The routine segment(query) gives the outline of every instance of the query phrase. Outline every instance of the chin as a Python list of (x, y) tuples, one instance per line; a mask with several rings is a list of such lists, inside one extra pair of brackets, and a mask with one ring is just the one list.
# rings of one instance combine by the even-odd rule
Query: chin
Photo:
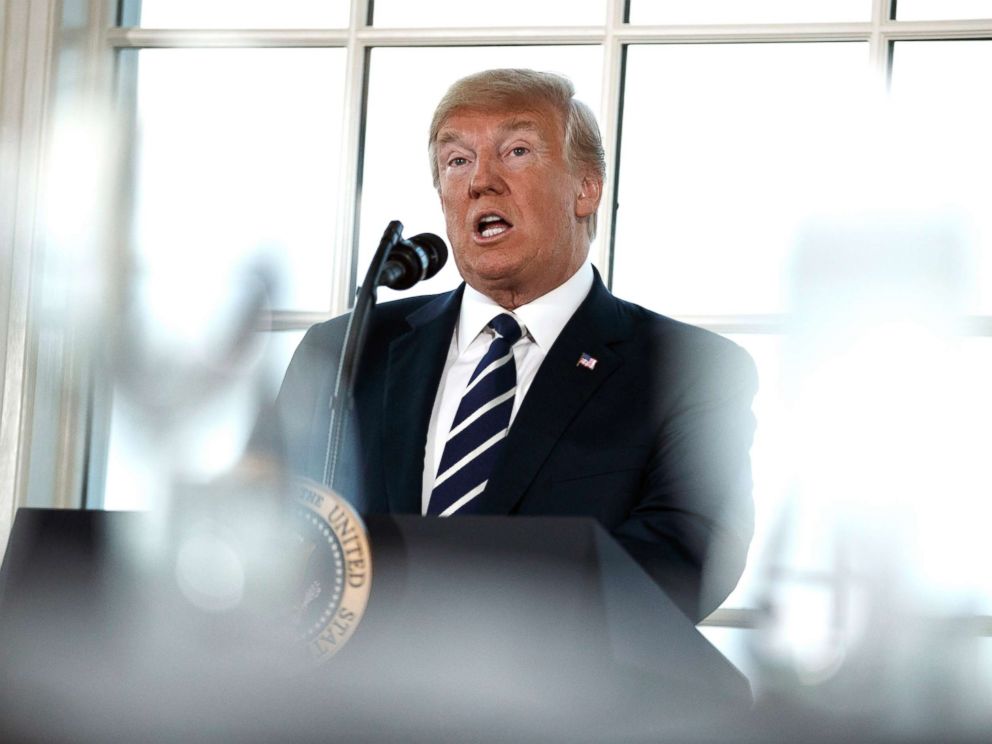
[(521, 267), (516, 265), (512, 266), (503, 265), (496, 267), (489, 267), (474, 272), (475, 277), (481, 282), (488, 286), (494, 287), (505, 288), (513, 285), (517, 280), (521, 272)]

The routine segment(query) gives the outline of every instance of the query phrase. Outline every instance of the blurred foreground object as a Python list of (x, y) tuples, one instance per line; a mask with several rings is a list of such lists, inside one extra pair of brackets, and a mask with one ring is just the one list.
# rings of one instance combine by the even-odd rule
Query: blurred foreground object
[(988, 454), (991, 450), (989, 382), (977, 379), (966, 361), (968, 340), (963, 335), (973, 273), (970, 237), (962, 220), (954, 214), (876, 211), (808, 223), (798, 242), (792, 275), (792, 327), (786, 341), (783, 375), (793, 415), (792, 490), (759, 567), (765, 584), (761, 603), (769, 615), (752, 642), (769, 714), (787, 722), (791, 716), (818, 715), (824, 741), (856, 731), (881, 739), (971, 739), (992, 727), (992, 686), (980, 663), (980, 614), (987, 611), (990, 524)]
[[(240, 602), (218, 602), (230, 597), (238, 542), (229, 538), (224, 549), (215, 538), (180, 529), (172, 545), (177, 556), (192, 550), (211, 554), (193, 594), (165, 570), (152, 574), (135, 565), (123, 541), (107, 539), (109, 532), (140, 534), (146, 514), (21, 510), (2, 573), (7, 586), (0, 608), (0, 657), (4, 695), (0, 702), (0, 735), (42, 741), (205, 741), (628, 742), (720, 737), (739, 726), (751, 701), (747, 682), (699, 633), (626, 553), (592, 520), (512, 517), (467, 517), (457, 520), (424, 519), (418, 516), (369, 516), (368, 524), (375, 551), (376, 577), (366, 616), (347, 645), (324, 665), (302, 667), (281, 636), (265, 580), (276, 567), (246, 566)], [(279, 562), (279, 542), (270, 539), (269, 551), (256, 555), (257, 563)]]

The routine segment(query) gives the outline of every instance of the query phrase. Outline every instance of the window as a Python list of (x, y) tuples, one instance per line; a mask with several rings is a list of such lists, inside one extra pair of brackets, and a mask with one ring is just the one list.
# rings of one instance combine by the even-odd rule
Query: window
[(148, 49), (123, 51), (119, 64), (133, 74), (136, 120), (133, 234), (139, 266), (153, 276), (198, 263), (219, 289), (231, 283), (220, 278), (253, 259), (279, 268), (274, 307), (327, 312), (331, 280), (331, 234), (337, 219), (345, 61), (345, 50), (339, 48), (233, 49)]
[[(273, 368), (285, 364), (297, 335), (312, 322), (345, 311), (386, 221), (400, 218), (409, 232), (445, 232), (425, 157), (427, 118), (442, 90), (457, 77), (485, 67), (517, 65), (564, 71), (600, 118), (610, 165), (594, 259), (619, 296), (728, 335), (753, 353), (763, 385), (755, 404), (760, 424), (753, 452), (758, 523), (750, 568), (727, 608), (758, 608), (767, 595), (766, 577), (785, 570), (807, 591), (834, 591), (843, 572), (827, 549), (770, 567), (766, 556), (782, 557), (776, 531), (820, 530), (816, 539), (838, 537), (817, 513), (789, 511), (803, 482), (793, 470), (805, 456), (794, 425), (796, 384), (818, 392), (803, 403), (824, 423), (815, 442), (848, 437), (842, 456), (862, 460), (850, 477), (874, 484), (883, 511), (893, 484), (906, 484), (920, 445), (899, 437), (920, 431), (919, 420), (968, 434), (956, 442), (929, 449), (949, 457), (923, 476), (954, 469), (958, 506), (991, 482), (977, 455), (990, 440), (979, 412), (992, 411), (980, 380), (992, 379), (992, 250), (990, 242), (987, 74), (992, 58), (992, 21), (984, 3), (898, 3), (898, 11), (864, 0), (839, 2), (667, 3), (541, 3), (541, 17), (513, 12), (512, 2), (494, 19), (467, 2), (425, 7), (377, 0), (370, 24), (367, 3), (353, 3), (355, 18), (339, 14), (348, 3), (158, 3), (144, 1), (139, 19), (125, 2), (124, 24), (107, 32), (123, 74), (119, 94), (135, 111), (136, 150), (134, 231), (141, 260), (188, 266), (187, 255), (212, 256), (211, 284), (222, 285), (247, 252), (280, 267)], [(849, 268), (862, 268), (884, 288), (886, 271), (903, 271), (900, 286), (954, 300), (925, 316), (908, 314), (847, 335), (829, 364), (810, 377), (796, 377), (796, 344), (790, 326), (802, 298), (829, 296), (841, 318), (863, 288)], [(909, 402), (916, 418), (898, 412), (908, 388), (887, 384), (889, 374), (956, 395), (952, 407), (941, 411), (939, 398)], [(962, 557), (962, 539), (937, 519), (916, 537)], [(871, 250), (890, 239), (908, 248), (871, 264)], [(458, 281), (451, 267), (416, 291), (437, 291)], [(986, 602), (992, 587), (976, 574), (964, 595)], [(129, 496), (108, 479), (106, 505), (127, 506)], [(906, 467), (889, 483), (879, 480), (878, 462)], [(865, 250), (847, 255), (831, 250), (830, 236)], [(921, 587), (940, 578), (920, 565)], [(888, 435), (906, 448), (872, 447)], [(865, 393), (892, 394), (881, 409)], [(954, 327), (935, 330), (928, 320), (938, 315)], [(969, 506), (976, 525), (988, 523), (988, 515)], [(902, 373), (893, 358), (917, 365)], [(836, 340), (823, 335), (818, 354)], [(810, 467), (823, 467), (827, 448)], [(886, 228), (876, 220), (896, 214)], [(802, 274), (795, 262), (812, 260)]]

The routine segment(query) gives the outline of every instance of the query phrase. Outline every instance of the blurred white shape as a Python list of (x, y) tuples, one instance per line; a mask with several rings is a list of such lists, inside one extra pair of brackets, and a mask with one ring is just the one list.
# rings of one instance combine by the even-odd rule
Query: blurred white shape
[(186, 598), (195, 606), (206, 611), (219, 612), (236, 608), (243, 598), (245, 585), (245, 571), (237, 552), (221, 538), (209, 531), (194, 532), (186, 537), (178, 549), (175, 567), (175, 575), (177, 583)]
[(261, 404), (273, 398), (283, 367), (274, 375), (265, 335), (256, 332), (264, 309), (328, 310), (338, 187), (345, 51), (338, 49), (168, 49), (122, 52), (121, 66), (135, 74), (137, 131), (133, 233), (114, 294), (120, 298), (114, 356), (116, 384), (104, 507), (117, 508), (162, 505), (175, 481), (205, 482), (230, 468), (240, 456)]
[(974, 628), (961, 621), (979, 611), (990, 587), (981, 569), (992, 561), (987, 539), (989, 476), (984, 454), (992, 450), (988, 411), (964, 370), (959, 333), (968, 302), (973, 243), (960, 213), (935, 210), (869, 210), (810, 221), (797, 243), (791, 292), (794, 326), (786, 341), (783, 377), (791, 408), (795, 458), (792, 492), (761, 561), (770, 623), (756, 639), (755, 652), (764, 665), (764, 682), (836, 713), (857, 712), (886, 727), (920, 733), (941, 720), (953, 730), (970, 723), (991, 690), (975, 683), (960, 655), (979, 640)]
[(56, 110), (48, 149), (44, 211), (46, 247), (43, 257), (44, 288), (39, 305), (43, 313), (43, 320), (58, 326), (68, 325), (90, 336), (103, 320), (110, 276), (112, 254), (106, 237), (110, 234), (109, 209), (116, 186), (116, 167), (121, 157), (116, 128), (109, 113), (93, 105)]
[[(758, 423), (750, 453), (755, 507), (755, 529), (750, 550), (753, 565), (755, 556), (760, 555), (770, 538), (776, 515), (781, 511), (788, 487), (789, 471), (784, 464), (792, 461), (793, 436), (788, 426), (781, 378), (782, 336), (770, 334), (728, 334), (730, 339), (744, 347), (755, 361), (758, 370), (759, 388), (752, 404), (752, 409)], [(737, 586), (724, 603), (725, 608), (754, 607), (761, 587), (756, 572), (749, 568), (743, 574)], [(722, 646), (720, 651), (728, 653)]]

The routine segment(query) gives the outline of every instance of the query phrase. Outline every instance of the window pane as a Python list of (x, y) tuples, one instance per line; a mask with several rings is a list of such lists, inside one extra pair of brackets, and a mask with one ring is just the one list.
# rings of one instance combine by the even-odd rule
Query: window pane
[(703, 2), (688, 0), (630, 0), (630, 22), (636, 24), (715, 24), (868, 21), (871, 16), (872, 0), (754, 0), (747, 2), (736, 0), (707, 0)]
[(924, 194), (929, 202), (958, 210), (971, 226), (975, 257), (974, 275), (976, 296), (973, 313), (992, 314), (992, 192), (992, 182), (987, 175), (992, 169), (992, 100), (987, 93), (992, 62), (992, 40), (972, 41), (927, 41), (897, 42), (894, 49), (891, 90), (895, 108), (890, 136), (901, 151), (912, 152), (913, 168), (917, 173), (912, 183), (916, 192)]
[(374, 25), (384, 27), (478, 27), (603, 25), (606, 20), (606, 0), (542, 0), (538, 3), (531, 0), (505, 0), (497, 5), (481, 0), (433, 0), (429, 3), (410, 2), (406, 0), (374, 0)]
[(896, 7), (896, 16), (898, 20), (981, 19), (985, 18), (992, 19), (992, 0), (898, 0)]
[[(522, 47), (379, 48), (372, 51), (368, 97), (368, 116), (365, 140), (359, 251), (356, 284), (362, 282), (380, 238), (389, 221), (397, 219), (405, 224), (404, 236), (430, 231), (446, 238), (445, 225), (437, 194), (432, 185), (427, 149), (428, 130), (434, 108), (448, 87), (458, 78), (485, 69), (499, 67), (527, 67), (558, 72), (569, 77), (575, 85), (578, 97), (598, 112), (600, 92), (602, 53), (600, 46), (580, 46)], [(437, 292), (456, 286), (460, 279), (451, 256), (447, 264), (437, 276), (402, 293), (407, 295)], [(393, 299), (399, 293), (383, 287), (379, 292), (380, 300)]]
[(279, 270), (274, 307), (321, 311), (329, 310), (332, 239), (336, 218), (345, 55), (343, 49), (169, 49), (124, 52), (132, 65), (137, 54), (137, 119), (134, 233), (138, 258), (150, 272), (182, 272), (194, 265), (221, 283), (251, 260), (263, 260)]
[(783, 307), (781, 281), (796, 225), (853, 187), (863, 162), (846, 169), (837, 158), (864, 135), (854, 125), (854, 106), (867, 74), (867, 45), (858, 43), (633, 46), (629, 49), (624, 103), (613, 284), (617, 294), (667, 314), (697, 315), (781, 312)]
[(124, 0), (122, 15), (123, 24), (155, 28), (341, 28), (348, 26), (350, 4), (349, 0), (256, 0)]

